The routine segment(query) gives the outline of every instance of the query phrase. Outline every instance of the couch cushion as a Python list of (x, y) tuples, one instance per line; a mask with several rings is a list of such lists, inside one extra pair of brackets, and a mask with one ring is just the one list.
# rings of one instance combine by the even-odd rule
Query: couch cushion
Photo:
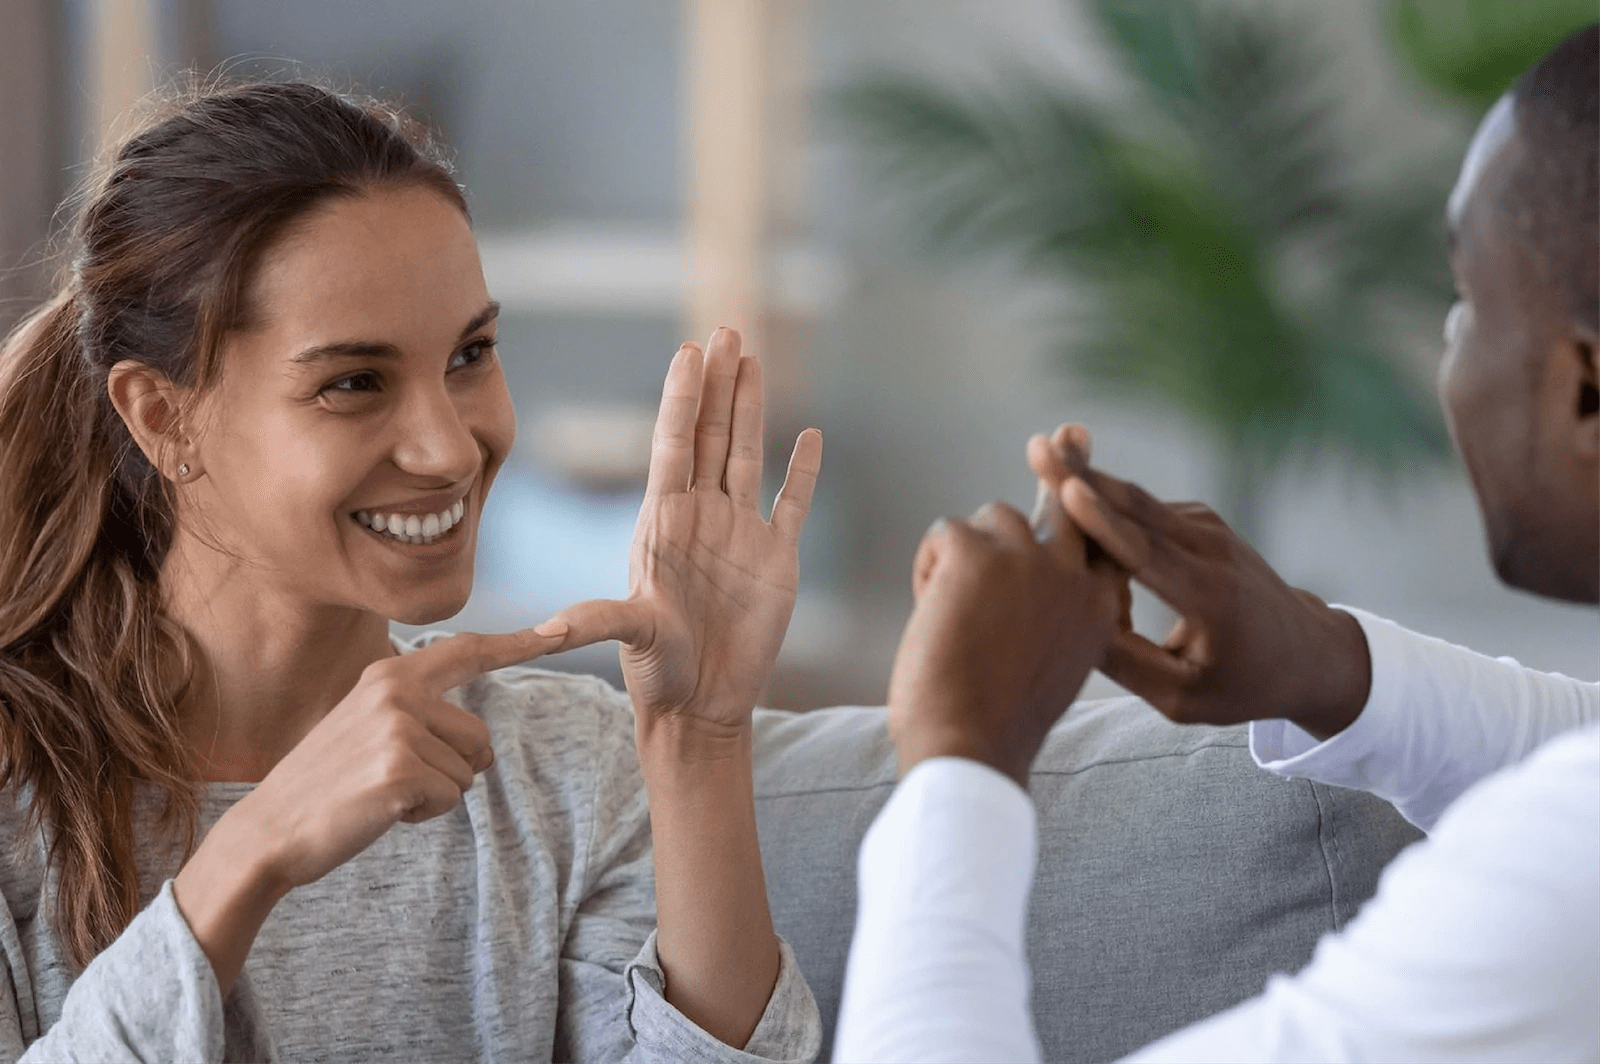
[[(1031, 788), (1039, 814), (1040, 852), (1028, 928), (1035, 1020), (1047, 1061), (1109, 1060), (1258, 992), (1271, 974), (1303, 965), (1321, 934), (1341, 927), (1373, 892), (1381, 867), (1420, 835), (1387, 804), (1361, 793), (1275, 777), (1252, 764), (1245, 728), (1182, 728), (1170, 723), (1135, 698), (1079, 704), (1053, 729), (1032, 771)], [(774, 924), (794, 949), (822, 1011), (828, 1054), (855, 911), (855, 859), (860, 840), (896, 782), (895, 759), (882, 708), (844, 707), (799, 714), (760, 710), (756, 716), (756, 803)]]

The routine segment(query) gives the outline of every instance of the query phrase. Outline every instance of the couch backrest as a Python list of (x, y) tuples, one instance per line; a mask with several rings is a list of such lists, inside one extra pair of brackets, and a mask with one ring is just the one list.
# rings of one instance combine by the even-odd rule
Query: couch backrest
[[(1322, 934), (1340, 928), (1372, 893), (1382, 867), (1420, 835), (1387, 804), (1361, 793), (1275, 777), (1252, 764), (1244, 728), (1175, 727), (1135, 698), (1077, 704), (1053, 730), (1033, 769), (1031, 788), (1039, 813), (1040, 853), (1028, 927), (1035, 1021), (1047, 1061), (1109, 1060), (1259, 992), (1270, 975), (1303, 966)], [(828, 1059), (855, 910), (855, 859), (861, 838), (896, 783), (895, 759), (882, 708), (845, 707), (799, 714), (760, 710), (756, 717), (756, 803), (774, 924), (794, 949), (822, 1010)]]

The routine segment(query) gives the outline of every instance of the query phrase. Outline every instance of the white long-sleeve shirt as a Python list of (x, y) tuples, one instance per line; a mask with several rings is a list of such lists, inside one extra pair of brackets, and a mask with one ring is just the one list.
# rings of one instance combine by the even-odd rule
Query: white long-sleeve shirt
[[(1383, 875), (1377, 894), (1342, 933), (1328, 935), (1299, 974), (1275, 976), (1260, 996), (1150, 1045), (1128, 1059), (1142, 1061), (1401, 1060), (1600, 1060), (1600, 686), (1526, 669), (1509, 659), (1491, 659), (1350, 609), (1365, 630), (1372, 661), (1372, 689), (1358, 720), (1322, 744), (1286, 721), (1252, 725), (1252, 754), (1266, 770), (1372, 792), (1392, 802), (1431, 837), (1400, 856)], [(1008, 1061), (1040, 1058), (1029, 1011), (1024, 922), (1036, 851), (1034, 813), (1027, 795), (1007, 777), (975, 762), (945, 757), (924, 762), (907, 775), (866, 836), (860, 856), (858, 921), (848, 963), (835, 1050), (838, 1061)]]

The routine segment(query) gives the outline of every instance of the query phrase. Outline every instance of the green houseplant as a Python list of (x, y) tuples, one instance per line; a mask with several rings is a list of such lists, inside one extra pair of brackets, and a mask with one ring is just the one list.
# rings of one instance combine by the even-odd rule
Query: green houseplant
[(1574, 30), (1595, 21), (1600, 12), (1594, 0), (1538, 0), (1534, 2), (1509, 3), (1504, 0), (1392, 0), (1386, 12), (1387, 28), (1398, 51), (1425, 83), (1470, 107), (1474, 114), (1481, 114), (1531, 65)]
[(1332, 63), (1294, 9), (1189, 0), (1142, 4), (1101, 0), (1088, 6), (1133, 85), (1126, 101), (1105, 105), (1028, 69), (1005, 70), (985, 90), (953, 88), (919, 75), (875, 74), (848, 84), (836, 103), (845, 128), (916, 239), (942, 254), (994, 257), (1081, 295), (1061, 323), (1060, 353), (1077, 378), (1104, 391), (1178, 411), (1216, 441), (1221, 461), (1220, 511), (1247, 537), (1257, 533), (1263, 492), (1280, 466), (1297, 457), (1337, 452), (1362, 468), (1390, 473), (1449, 450), (1432, 396), (1400, 352), (1393, 320), (1404, 307), (1441, 317), (1449, 292), (1442, 219), (1448, 169), (1434, 180), (1358, 181), (1336, 128), (1337, 100), (1326, 76)]

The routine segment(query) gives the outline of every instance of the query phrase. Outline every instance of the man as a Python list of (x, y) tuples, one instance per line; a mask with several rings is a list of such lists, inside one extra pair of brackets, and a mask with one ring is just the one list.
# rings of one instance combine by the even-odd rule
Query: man
[[(1264, 769), (1376, 792), (1431, 835), (1387, 870), (1377, 895), (1342, 933), (1326, 937), (1301, 973), (1274, 977), (1260, 996), (1141, 1050), (1136, 1060), (1409, 1059), (1600, 1059), (1600, 687), (1480, 656), (1291, 589), (1203, 507), (1162, 505), (1135, 487), (1087, 467), (1087, 435), (1071, 426), (1028, 450), (1049, 502), (1032, 525), (1013, 509), (991, 504), (967, 522), (941, 522), (924, 540), (913, 571), (916, 601), (890, 684), (890, 719), (904, 779), (862, 844), (860, 905), (835, 1050), (837, 1060), (1035, 1060), (1022, 932), (1035, 843), (1026, 772), (1046, 732), (1095, 664), (1178, 722), (1251, 724), (1251, 750)], [(1484, 514), (1495, 569), (1507, 583), (1565, 601), (1600, 602), (1600, 401), (1595, 352), (1600, 331), (1599, 32), (1593, 25), (1563, 42), (1490, 111), (1472, 142), (1448, 208), (1459, 301), (1449, 315), (1439, 392)], [(1142, 639), (1127, 626), (1125, 580), (1130, 573), (1183, 617), (1162, 647)]]

